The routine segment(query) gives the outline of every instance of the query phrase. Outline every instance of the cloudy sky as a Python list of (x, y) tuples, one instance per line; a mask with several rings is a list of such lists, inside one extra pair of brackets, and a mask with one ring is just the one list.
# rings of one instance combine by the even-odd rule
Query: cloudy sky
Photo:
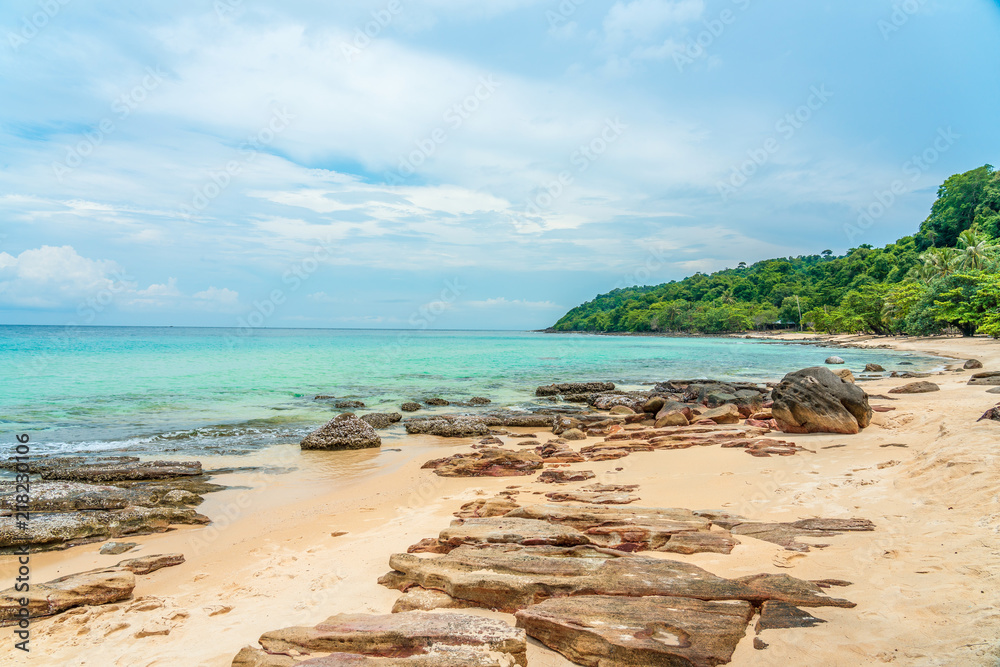
[(764, 258), (883, 244), (916, 230), (945, 176), (999, 160), (1000, 10), (995, 0), (777, 0), (384, 0), (319, 3), (300, 0), (175, 0), (169, 3), (123, 3), (110, 0), (5, 0), (0, 15), (0, 323), (433, 328), (539, 328), (553, 323), (565, 310), (616, 286), (657, 283)]

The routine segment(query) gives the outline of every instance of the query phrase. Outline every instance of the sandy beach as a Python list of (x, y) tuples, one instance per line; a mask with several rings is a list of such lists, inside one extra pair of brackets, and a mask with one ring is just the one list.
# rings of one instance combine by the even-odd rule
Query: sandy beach
[[(624, 459), (573, 464), (570, 468), (594, 470), (600, 482), (639, 485), (640, 506), (724, 510), (760, 521), (789, 521), (814, 517), (871, 519), (876, 531), (842, 534), (825, 547), (800, 554), (744, 535), (731, 554), (668, 555), (728, 578), (768, 571), (808, 579), (836, 578), (854, 582), (836, 593), (857, 603), (854, 609), (819, 608), (814, 614), (826, 621), (816, 627), (763, 631), (766, 650), (755, 649), (750, 629), (733, 656), (732, 665), (993, 665), (1000, 659), (1000, 614), (995, 606), (1000, 568), (1000, 437), (1000, 423), (976, 420), (1000, 398), (985, 392), (990, 387), (966, 385), (972, 371), (960, 370), (965, 359), (979, 359), (986, 370), (1000, 370), (1000, 344), (988, 338), (887, 338), (821, 337), (831, 342), (930, 353), (957, 360), (931, 379), (941, 391), (871, 401), (895, 410), (876, 413), (871, 426), (856, 435), (778, 435), (810, 450), (786, 457), (754, 458), (737, 449), (706, 447), (632, 454)], [(340, 612), (388, 613), (400, 593), (375, 583), (388, 569), (389, 556), (446, 527), (461, 504), (517, 485), (519, 504), (542, 502), (552, 487), (523, 478), (443, 478), (419, 467), (429, 459), (467, 450), (471, 440), (410, 436), (402, 448), (386, 442), (382, 452), (301, 452), (297, 445), (276, 446), (247, 457), (206, 461), (206, 467), (263, 468), (271, 473), (235, 470), (214, 480), (233, 488), (209, 495), (200, 509), (214, 524), (129, 539), (141, 545), (134, 555), (181, 552), (187, 562), (140, 578), (132, 601), (77, 609), (33, 624), (31, 656), (4, 650), (0, 664), (167, 667), (177, 665), (227, 666), (242, 646), (254, 645), (261, 632), (289, 626), (311, 625)], [(119, 556), (100, 556), (94, 544), (32, 555), (32, 578), (38, 582), (118, 562)], [(528, 652), (529, 664), (551, 667), (573, 664), (532, 640)], [(910, 380), (887, 378), (862, 383), (868, 394), (881, 394)], [(512, 616), (473, 609), (466, 612), (514, 620)], [(6, 557), (0, 574), (6, 581), (14, 570)], [(789, 340), (818, 337), (785, 333)], [(524, 441), (502, 438), (515, 449)]]

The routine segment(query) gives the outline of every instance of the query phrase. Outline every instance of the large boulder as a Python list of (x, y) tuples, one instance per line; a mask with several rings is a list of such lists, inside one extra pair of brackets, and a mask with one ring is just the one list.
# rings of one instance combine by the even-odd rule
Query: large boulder
[(700, 419), (713, 421), (718, 424), (735, 424), (741, 422), (741, 416), (738, 408), (736, 405), (729, 403), (708, 410), (700, 415)]
[(309, 434), (301, 441), (300, 445), (303, 450), (350, 450), (381, 447), (381, 439), (371, 425), (356, 416), (346, 414), (336, 417), (320, 428)]
[(714, 602), (687, 598), (663, 597), (624, 598), (615, 596), (584, 595), (586, 596), (552, 598), (516, 613), (517, 623), (530, 636), (574, 662), (581, 665), (634, 667), (652, 665), (716, 665), (728, 663), (737, 645), (744, 636), (754, 611), (750, 603), (743, 601)]
[(969, 370), (980, 369), (984, 367), (981, 361), (974, 359), (969, 359), (964, 363), (963, 367), (965, 370)]
[(778, 427), (782, 431), (792, 433), (834, 433), (855, 434), (870, 424), (872, 413), (867, 394), (858, 385), (845, 381), (825, 367), (811, 367), (787, 374), (773, 391), (773, 404), (771, 411)]
[(612, 391), (616, 388), (613, 382), (582, 382), (580, 383), (563, 383), (537, 387), (535, 393), (538, 397), (547, 396), (574, 394), (586, 394), (591, 393)]

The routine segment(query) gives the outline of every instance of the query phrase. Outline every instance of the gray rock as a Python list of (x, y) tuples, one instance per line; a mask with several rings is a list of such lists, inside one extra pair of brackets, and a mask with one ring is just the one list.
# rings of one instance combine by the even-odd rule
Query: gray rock
[(208, 524), (210, 519), (192, 510), (164, 507), (130, 507), (125, 509), (106, 511), (100, 510), (53, 514), (33, 514), (26, 530), (18, 529), (14, 517), (0, 517), (0, 553), (11, 553), (15, 547), (28, 545), (38, 550), (58, 549), (103, 539), (168, 531), (172, 525), (187, 524)]
[(980, 369), (984, 367), (981, 361), (975, 359), (971, 359), (966, 361), (963, 367), (965, 370), (969, 370)]
[(443, 437), (475, 437), (486, 436), (490, 435), (490, 430), (482, 420), (477, 418), (452, 418), (425, 419), (406, 421), (405, 426), (406, 432), (410, 434), (425, 434)]
[(396, 423), (402, 420), (402, 415), (399, 413), (372, 413), (361, 416), (360, 419), (376, 429), (388, 428), (391, 424)]
[[(58, 480), (101, 483), (118, 481), (157, 480), (189, 476), (198, 476), (202, 474), (201, 462), (195, 461), (170, 462), (162, 461), (149, 461), (143, 462), (137, 457), (120, 456), (91, 458), (75, 457), (54, 457), (40, 458), (28, 464), (28, 472), (41, 475), (44, 480)], [(18, 465), (15, 460), (0, 461), (0, 469), (16, 470)]]
[(838, 356), (831, 356), (826, 359), (824, 363), (832, 365), (845, 364), (845, 360)]
[(984, 372), (973, 374), (968, 382), (969, 385), (1000, 385), (1000, 372), (992, 371), (994, 372)]
[(364, 421), (354, 416), (341, 415), (331, 420), (325, 425), (309, 434), (301, 441), (300, 445), (303, 450), (348, 450), (381, 447), (381, 440), (374, 428)]
[(124, 542), (112, 542), (104, 543), (100, 549), (100, 555), (118, 555), (126, 552), (138, 546), (138, 543)]
[(940, 387), (936, 383), (925, 381), (921, 381), (911, 383), (888, 390), (890, 394), (909, 394), (926, 393), (940, 391)]
[(772, 414), (780, 430), (793, 433), (807, 433), (820, 432), (854, 434), (870, 424), (872, 413), (867, 394), (857, 385), (845, 381), (825, 367), (812, 367), (787, 374), (773, 391)]
[(535, 392), (536, 396), (542, 396), (578, 394), (582, 394), (613, 391), (615, 387), (614, 383), (610, 382), (582, 382), (580, 383), (565, 383), (548, 385), (538, 387)]

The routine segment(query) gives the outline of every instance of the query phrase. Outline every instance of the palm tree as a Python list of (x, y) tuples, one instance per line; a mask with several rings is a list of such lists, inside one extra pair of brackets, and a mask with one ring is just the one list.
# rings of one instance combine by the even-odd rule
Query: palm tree
[(984, 236), (967, 229), (960, 233), (958, 240), (958, 247), (956, 263), (959, 267), (966, 270), (985, 270), (994, 265), (996, 260), (991, 251), (993, 246), (988, 245), (988, 240)]
[(934, 247), (929, 249), (919, 256), (925, 266), (921, 268), (921, 273), (934, 277), (946, 276), (954, 272), (957, 258), (957, 252), (954, 248)]

